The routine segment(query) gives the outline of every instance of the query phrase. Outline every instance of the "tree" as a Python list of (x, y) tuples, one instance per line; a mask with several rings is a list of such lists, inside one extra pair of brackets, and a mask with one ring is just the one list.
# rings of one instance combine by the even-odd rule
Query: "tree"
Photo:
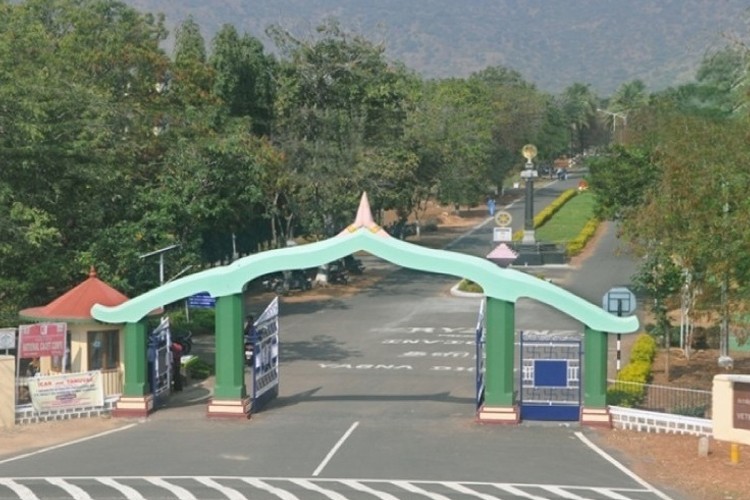
[(272, 135), (283, 147), (295, 180), (295, 204), (303, 210), (299, 220), (304, 223), (303, 230), (314, 235), (330, 236), (349, 222), (352, 209), (357, 205), (361, 192), (381, 176), (363, 159), (381, 156), (384, 151), (398, 149), (403, 143), (403, 134), (410, 83), (407, 74), (398, 67), (388, 64), (384, 57), (382, 47), (376, 46), (361, 36), (347, 33), (332, 21), (319, 27), (317, 38), (310, 40), (298, 39), (278, 28), (271, 29), (271, 34), (287, 59), (281, 61), (276, 108), (276, 126)]
[(249, 117), (252, 121), (252, 132), (258, 135), (268, 135), (271, 130), (273, 114), (273, 103), (275, 96), (275, 84), (276, 62), (273, 57), (264, 53), (263, 45), (258, 39), (246, 34), (240, 38), (234, 26), (224, 25), (213, 40), (213, 49), (210, 62), (216, 74), (213, 92), (222, 99), (228, 108), (229, 115), (233, 117)]
[(590, 88), (590, 85), (581, 83), (575, 83), (565, 89), (562, 95), (562, 108), (566, 117), (566, 121), (571, 129), (574, 141), (573, 146), (576, 151), (583, 152), (589, 145), (587, 135), (587, 131), (594, 127), (596, 122), (596, 111), (598, 108), (598, 99)]

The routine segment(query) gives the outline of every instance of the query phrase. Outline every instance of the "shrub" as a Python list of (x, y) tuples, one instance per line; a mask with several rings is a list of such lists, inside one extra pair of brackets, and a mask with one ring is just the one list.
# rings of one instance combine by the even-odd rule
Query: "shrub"
[(657, 348), (656, 340), (651, 335), (645, 334), (640, 334), (634, 343), (630, 355), (630, 363), (641, 362), (651, 364), (656, 356)]
[(578, 235), (572, 240), (567, 243), (566, 247), (566, 251), (569, 256), (573, 256), (579, 254), (585, 247), (588, 242), (595, 234), (600, 222), (599, 218), (591, 218), (584, 226)]
[(184, 309), (176, 309), (169, 311), (171, 333), (177, 335), (183, 335), (190, 331), (195, 335), (204, 335), (208, 334), (213, 335), (215, 331), (215, 313), (213, 309), (190, 309), (189, 321)]
[(607, 390), (607, 404), (619, 406), (632, 407), (643, 401), (646, 389), (645, 385), (651, 380), (651, 373), (652, 363), (657, 351), (656, 342), (652, 336), (647, 333), (640, 333), (633, 345), (630, 360), (618, 373), (614, 385)]
[(186, 364), (185, 369), (187, 374), (189, 378), (197, 380), (203, 380), (207, 378), (214, 373), (213, 366), (202, 360), (197, 357), (195, 357)]
[(483, 290), (481, 286), (474, 282), (466, 279), (462, 279), (458, 286), (458, 290), (463, 292), (472, 293), (483, 293)]

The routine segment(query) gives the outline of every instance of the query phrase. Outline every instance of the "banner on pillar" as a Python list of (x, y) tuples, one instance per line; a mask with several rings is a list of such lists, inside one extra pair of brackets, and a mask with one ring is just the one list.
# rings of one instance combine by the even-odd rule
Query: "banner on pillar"
[(476, 330), (476, 337), (475, 341), (476, 351), (476, 408), (479, 409), (484, 401), (485, 383), (484, 379), (485, 369), (485, 341), (484, 316), (485, 300), (481, 300)]
[(258, 340), (254, 347), (253, 396), (256, 399), (279, 385), (279, 343), (278, 298), (276, 296), (254, 323), (258, 336)]

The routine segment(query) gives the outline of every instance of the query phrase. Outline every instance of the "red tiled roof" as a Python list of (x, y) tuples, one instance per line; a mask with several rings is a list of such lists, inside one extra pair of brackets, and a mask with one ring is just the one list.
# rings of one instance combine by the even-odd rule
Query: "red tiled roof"
[(107, 306), (114, 306), (119, 305), (127, 301), (128, 297), (97, 278), (96, 271), (92, 265), (87, 279), (75, 287), (45, 306), (25, 309), (20, 312), (20, 316), (35, 319), (92, 319), (90, 311), (94, 304), (101, 304)]

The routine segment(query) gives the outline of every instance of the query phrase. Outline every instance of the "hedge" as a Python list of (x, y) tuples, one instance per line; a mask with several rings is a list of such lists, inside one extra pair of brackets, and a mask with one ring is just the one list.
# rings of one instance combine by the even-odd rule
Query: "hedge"
[(642, 402), (646, 394), (645, 386), (651, 379), (652, 362), (656, 355), (657, 349), (656, 341), (648, 333), (640, 333), (633, 345), (629, 362), (617, 374), (614, 385), (607, 390), (607, 404), (617, 406), (632, 407)]
[[(570, 189), (565, 191), (548, 205), (533, 218), (533, 226), (535, 229), (541, 226), (551, 219), (554, 214), (566, 203), (572, 198), (578, 194), (578, 189)], [(518, 230), (513, 236), (513, 240), (522, 240), (523, 236), (523, 230)]]

